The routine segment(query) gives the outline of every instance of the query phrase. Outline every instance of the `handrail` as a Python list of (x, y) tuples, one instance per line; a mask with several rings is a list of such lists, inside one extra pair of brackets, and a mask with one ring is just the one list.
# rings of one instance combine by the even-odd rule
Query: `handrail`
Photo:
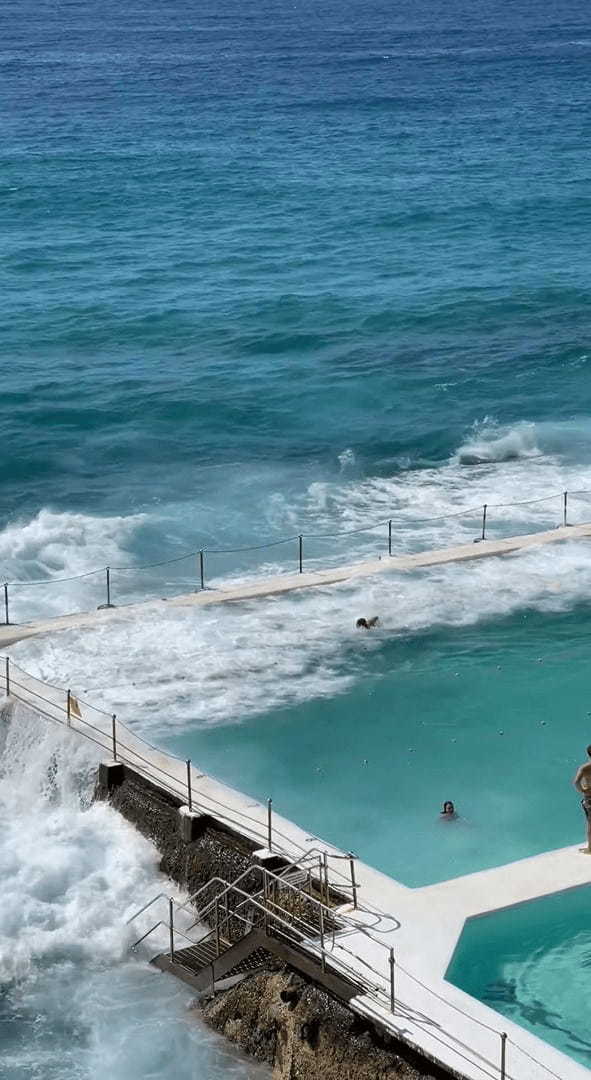
[[(259, 873), (263, 879), (263, 888), (266, 881), (270, 880), (283, 888), (289, 889), (304, 898), (333, 921), (338, 921), (344, 924), (343, 928), (354, 929), (384, 949), (384, 943), (374, 936), (369, 929), (360, 924), (355, 920), (329, 906), (279, 875), (258, 864), (251, 864), (231, 883), (218, 876), (213, 877), (194, 894), (181, 904), (176, 905), (181, 909), (188, 911), (188, 904), (194, 905), (197, 898), (207, 889), (216, 884), (225, 886), (222, 892), (211, 900), (198, 914), (200, 920), (204, 919), (210, 912), (212, 907), (229, 893), (237, 889), (239, 882), (249, 875)], [(401, 924), (395, 917), (384, 913), (384, 917), (394, 922), (398, 929)], [(244, 893), (249, 900), (261, 894), (254, 894)]]

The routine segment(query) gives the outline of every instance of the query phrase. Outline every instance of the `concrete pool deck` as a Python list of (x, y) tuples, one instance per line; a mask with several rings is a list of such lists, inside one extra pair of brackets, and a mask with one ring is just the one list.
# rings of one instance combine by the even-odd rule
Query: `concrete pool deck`
[(404, 555), (379, 557), (340, 567), (294, 574), (284, 574), (239, 583), (161, 599), (151, 599), (135, 603), (83, 612), (72, 613), (20, 624), (8, 624), (0, 627), (0, 647), (5, 647), (22, 639), (70, 628), (87, 628), (106, 624), (121, 613), (140, 616), (148, 603), (156, 607), (197, 607), (281, 595), (292, 591), (344, 583), (377, 574), (409, 571), (517, 553), (540, 546), (567, 541), (591, 538), (591, 523), (572, 526), (562, 526), (546, 531), (497, 540), (479, 540), (446, 548)]
[[(389, 991), (389, 949), (394, 949), (396, 964), (396, 1011), (380, 1006), (372, 996), (362, 992), (350, 1000), (351, 1009), (378, 1022), (383, 1027), (469, 1080), (500, 1077), (501, 1031), (508, 1035), (505, 1077), (515, 1080), (541, 1080), (550, 1076), (563, 1080), (581, 1080), (589, 1074), (587, 1069), (445, 980), (445, 975), (466, 919), (566, 889), (591, 883), (591, 858), (580, 854), (577, 845), (413, 890), (360, 861), (356, 862), (360, 910), (347, 906), (347, 916), (360, 926), (338, 934), (328, 948), (346, 957), (349, 964), (367, 983), (369, 970), (386, 999)], [(9, 662), (10, 687), (6, 688), (6, 667), (0, 666), (0, 686), (38, 713), (92, 740), (105, 756), (113, 750), (112, 718), (77, 699), (71, 699), (68, 717), (66, 691), (42, 683)], [(268, 807), (192, 767), (191, 776), (194, 809), (235, 830), (262, 848), (268, 846)], [(119, 723), (117, 731), (117, 757), (156, 785), (186, 801), (186, 763), (152, 747)], [(329, 853), (329, 876), (334, 888), (344, 888), (348, 879), (340, 863), (330, 857), (345, 854), (286, 819), (273, 814), (272, 850), (293, 862), (318, 849)], [(393, 845), (396, 841), (396, 824), (391, 827)]]

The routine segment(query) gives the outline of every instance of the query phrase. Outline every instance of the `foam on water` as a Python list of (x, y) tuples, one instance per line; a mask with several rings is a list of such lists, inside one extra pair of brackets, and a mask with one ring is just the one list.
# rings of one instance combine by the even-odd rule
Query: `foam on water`
[[(518, 555), (444, 567), (413, 574), (384, 574), (344, 585), (234, 604), (197, 608), (169, 608), (147, 604), (139, 617), (124, 612), (107, 624), (84, 630), (74, 629), (17, 643), (10, 651), (21, 666), (44, 679), (77, 688), (82, 695), (126, 719), (153, 739), (169, 731), (236, 721), (262, 711), (344, 691), (365, 674), (372, 655), (390, 637), (410, 637), (435, 626), (459, 627), (531, 608), (550, 613), (561, 612), (591, 598), (591, 566), (586, 542), (571, 542)], [(380, 614), (380, 631), (361, 637), (354, 624), (359, 614)]]
[[(160, 561), (203, 546), (238, 547), (252, 542), (258, 544), (305, 532), (304, 561), (307, 567), (328, 566), (387, 551), (387, 519), (393, 520), (393, 553), (403, 553), (468, 541), (480, 534), (482, 505), (488, 503), (487, 535), (492, 538), (552, 527), (563, 520), (562, 492), (570, 490), (569, 521), (574, 524), (591, 518), (591, 485), (591, 460), (581, 449), (588, 446), (588, 426), (581, 422), (547, 425), (523, 423), (505, 429), (489, 419), (473, 428), (466, 441), (448, 462), (438, 467), (407, 468), (392, 475), (360, 475), (360, 466), (349, 448), (339, 456), (340, 471), (329, 478), (285, 486), (277, 470), (260, 471), (257, 510), (252, 503), (253, 476), (229, 506), (227, 517), (234, 522), (220, 540), (215, 531), (218, 509), (197, 502), (193, 511), (172, 504), (153, 509), (149, 514), (109, 517), (42, 511), (29, 521), (13, 523), (0, 532), (0, 574), (6, 582), (49, 580), (47, 585), (9, 586), (11, 619), (18, 622), (38, 616), (90, 609), (105, 601), (105, 572), (71, 581), (58, 580), (111, 565), (111, 589), (116, 603), (192, 590), (197, 586), (199, 574), (196, 558), (146, 570), (116, 570)], [(298, 549), (294, 542), (252, 552), (218, 555), (206, 553), (205, 567), (207, 584), (295, 569)], [(379, 528), (363, 534), (353, 531), (381, 521)]]
[[(132, 961), (128, 951), (134, 932), (124, 920), (160, 890), (175, 891), (158, 872), (158, 852), (106, 804), (90, 802), (97, 765), (89, 745), (19, 706), (0, 715), (0, 1023), (3, 1031), (2, 1076), (8, 1080), (90, 1080), (103, 1071), (115, 1080), (150, 1076), (162, 1080), (254, 1076), (259, 1074), (234, 1056), (187, 1011), (192, 996), (175, 981), (147, 967), (146, 956)], [(165, 943), (154, 938), (152, 953)], [(148, 927), (140, 921), (135, 936)]]

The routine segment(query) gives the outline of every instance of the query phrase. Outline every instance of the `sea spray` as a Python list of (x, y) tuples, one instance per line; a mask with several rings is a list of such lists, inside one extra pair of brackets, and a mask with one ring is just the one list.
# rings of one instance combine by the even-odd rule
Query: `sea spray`
[(213, 1080), (234, 1075), (239, 1080), (259, 1074), (211, 1036), (187, 1010), (192, 996), (178, 981), (154, 972), (146, 963), (149, 954), (165, 946), (163, 932), (150, 939), (150, 947), (134, 959), (128, 951), (134, 937), (148, 927), (140, 920), (132, 930), (125, 919), (159, 891), (177, 891), (158, 873), (158, 852), (107, 804), (91, 801), (97, 760), (91, 744), (21, 706), (5, 706), (0, 714), (0, 1020), (3, 1035), (0, 1056), (3, 1080), (93, 1080), (102, 1071), (113, 1080), (144, 1080), (148, 1075), (158, 1080)]

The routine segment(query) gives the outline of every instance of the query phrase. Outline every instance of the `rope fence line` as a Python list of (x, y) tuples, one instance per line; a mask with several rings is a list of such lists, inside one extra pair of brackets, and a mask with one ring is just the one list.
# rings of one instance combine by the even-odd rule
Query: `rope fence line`
[(434, 517), (416, 518), (393, 516), (356, 529), (346, 529), (331, 533), (300, 533), (259, 544), (225, 548), (204, 547), (164, 560), (137, 566), (104, 566), (75, 575), (35, 580), (5, 581), (3, 585), (4, 613), (4, 625), (10, 625), (9, 589), (65, 583), (93, 577), (101, 574), (105, 575), (105, 602), (98, 605), (98, 609), (113, 607), (111, 589), (111, 573), (143, 572), (192, 559), (196, 560), (196, 577), (198, 581), (195, 591), (205, 590), (205, 555), (225, 555), (267, 550), (297, 541), (297, 569), (299, 573), (304, 573), (304, 540), (323, 541), (373, 532), (378, 529), (387, 527), (387, 553), (390, 558), (393, 553), (393, 526), (400, 524), (410, 528), (415, 525), (433, 524), (444, 521), (464, 518), (480, 520), (479, 535), (473, 539), (475, 543), (485, 541), (491, 525), (491, 511), (537, 505), (559, 499), (561, 518), (558, 527), (566, 527), (573, 522), (568, 521), (569, 498), (591, 497), (591, 490), (577, 490), (556, 493), (538, 498), (505, 503), (487, 503)]
[[(227, 803), (201, 791), (193, 798), (191, 782), (191, 761), (158, 749), (132, 732), (116, 715), (89, 703), (71, 692), (40, 679), (23, 669), (8, 656), (0, 657), (0, 685), (4, 684), (6, 696), (13, 697), (42, 715), (81, 735), (100, 749), (111, 753), (114, 760), (130, 766), (146, 778), (157, 783), (176, 798), (184, 799), (190, 810), (196, 808), (234, 829), (245, 828), (249, 836), (278, 855), (292, 861), (294, 849), (302, 865), (313, 852), (278, 828), (272, 815), (272, 800), (268, 800), (266, 822), (236, 807), (229, 814)], [(500, 1065), (461, 1043), (450, 1033), (451, 1047), (458, 1054), (462, 1045), (471, 1054), (465, 1058), (477, 1066), (482, 1073), (496, 1080), (511, 1080), (512, 1074), (507, 1070), (506, 1051), (507, 1043), (520, 1052), (548, 1076), (560, 1080), (557, 1074), (502, 1032), (444, 997), (413, 974), (394, 957), (394, 949), (377, 939), (370, 929), (350, 917), (342, 916), (349, 933), (353, 930), (363, 933), (387, 953), (389, 978), (341, 941), (335, 942), (326, 955), (334, 957), (335, 946), (378, 977), (386, 980), (386, 988), (368, 983), (366, 989), (370, 997), (378, 997), (380, 1008), (389, 1008), (393, 1014), (404, 1017), (406, 1010), (396, 991), (397, 972), (404, 975), (441, 1003), (500, 1040)], [(161, 755), (171, 767), (181, 766), (187, 769), (183, 777), (170, 772), (124, 741), (129, 737), (147, 751), (151, 749)], [(107, 720), (107, 729), (84, 719), (79, 708), (80, 704)], [(427, 1025), (433, 1036), (432, 1021), (412, 1010), (406, 1015), (420, 1026)], [(356, 855), (325, 851), (324, 874), (328, 872), (327, 858), (354, 860)], [(390, 914), (354, 902), (359, 911), (369, 911), (389, 920), (395, 918)], [(28, 680), (28, 685), (14, 677), (15, 671)], [(342, 888), (342, 881), (337, 881), (335, 889)], [(46, 695), (54, 690), (53, 698)], [(322, 880), (322, 866), (318, 872)]]

